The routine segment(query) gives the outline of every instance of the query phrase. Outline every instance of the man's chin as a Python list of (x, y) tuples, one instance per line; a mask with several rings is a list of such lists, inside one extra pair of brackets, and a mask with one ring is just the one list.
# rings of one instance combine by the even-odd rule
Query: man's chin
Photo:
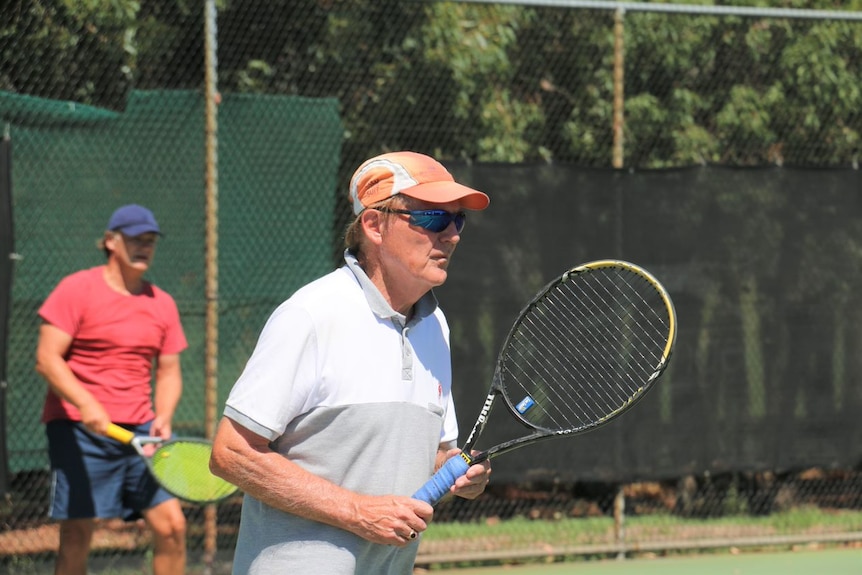
[(446, 269), (442, 268), (437, 268), (432, 276), (431, 281), (433, 287), (437, 287), (441, 285), (445, 282), (448, 277), (448, 273)]

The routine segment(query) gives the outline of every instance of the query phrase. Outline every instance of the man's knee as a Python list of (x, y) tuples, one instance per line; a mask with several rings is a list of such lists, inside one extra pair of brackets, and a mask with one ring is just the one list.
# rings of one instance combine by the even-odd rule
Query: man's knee
[(180, 545), (184, 547), (187, 527), (187, 522), (179, 502), (175, 500), (164, 502), (164, 503), (149, 511), (146, 515), (149, 525), (157, 541), (161, 540), (165, 544), (173, 546)]

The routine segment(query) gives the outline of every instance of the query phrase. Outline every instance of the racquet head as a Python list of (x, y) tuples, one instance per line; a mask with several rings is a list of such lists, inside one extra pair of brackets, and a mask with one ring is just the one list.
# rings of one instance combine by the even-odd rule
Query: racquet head
[[(622, 414), (649, 391), (668, 364), (676, 337), (676, 313), (665, 288), (648, 272), (635, 264), (617, 260), (602, 260), (572, 268), (550, 283), (524, 308), (507, 336), (496, 366), (495, 385), (513, 414), (529, 426), (547, 434), (563, 434), (587, 431)], [(512, 446), (504, 446), (496, 450), (501, 452)]]
[(213, 503), (228, 497), (237, 491), (236, 486), (212, 474), (209, 470), (209, 462), (212, 449), (210, 443), (204, 440), (186, 438), (169, 441), (158, 446), (149, 459), (149, 466), (152, 474), (167, 491), (179, 498), (193, 503)]

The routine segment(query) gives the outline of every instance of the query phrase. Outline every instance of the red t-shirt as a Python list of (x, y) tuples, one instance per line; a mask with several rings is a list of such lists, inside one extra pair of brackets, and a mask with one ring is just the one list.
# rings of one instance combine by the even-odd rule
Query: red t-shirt
[[(103, 277), (105, 266), (100, 266), (74, 273), (64, 278), (47, 298), (39, 310), (42, 319), (73, 337), (66, 359), (69, 366), (78, 379), (105, 408), (113, 421), (118, 423), (141, 424), (154, 418), (151, 381), (154, 359), (161, 355), (178, 354), (188, 346), (181, 324), (178, 310), (172, 297), (148, 282), (140, 295), (123, 295), (110, 288)], [(49, 390), (45, 400), (42, 422), (58, 419), (81, 420), (79, 410)]]

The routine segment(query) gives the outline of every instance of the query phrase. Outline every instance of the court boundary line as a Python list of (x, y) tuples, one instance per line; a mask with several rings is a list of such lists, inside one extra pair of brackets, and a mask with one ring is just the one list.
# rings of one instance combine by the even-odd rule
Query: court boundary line
[(820, 543), (849, 543), (862, 541), (862, 531), (815, 535), (798, 535), (739, 538), (713, 538), (690, 540), (672, 540), (656, 542), (634, 543), (616, 543), (601, 545), (584, 545), (511, 550), (461, 552), (457, 553), (440, 553), (425, 555), (419, 554), (414, 562), (416, 566), (426, 567), (434, 564), (478, 561), (498, 561), (582, 555), (614, 555), (623, 556), (629, 553), (640, 553), (683, 550), (688, 551), (735, 547), (774, 547)]

